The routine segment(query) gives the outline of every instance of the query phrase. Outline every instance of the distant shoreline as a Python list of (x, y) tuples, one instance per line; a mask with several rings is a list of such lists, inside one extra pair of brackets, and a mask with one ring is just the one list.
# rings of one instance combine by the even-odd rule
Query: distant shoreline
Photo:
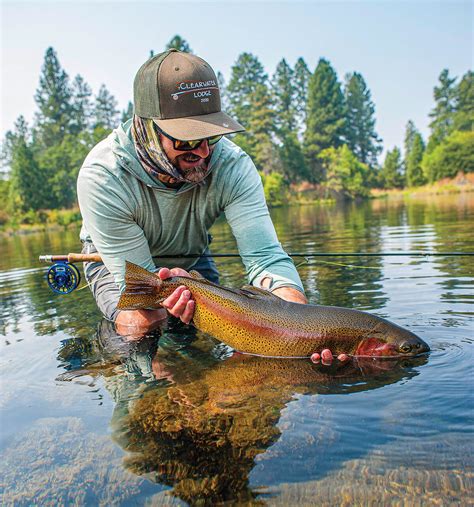
[[(441, 180), (435, 183), (418, 187), (398, 189), (372, 189), (369, 199), (389, 199), (412, 198), (434, 195), (444, 195), (474, 192), (474, 173), (458, 174), (456, 178)], [(15, 235), (31, 234), (48, 231), (61, 230), (81, 227), (82, 219), (78, 208), (42, 211), (37, 214), (43, 218), (42, 222), (20, 223), (6, 223), (0, 230), (0, 237), (11, 237)], [(319, 197), (316, 191), (308, 186), (303, 190), (293, 189), (290, 193), (289, 205), (306, 205), (315, 204), (326, 205), (333, 204), (336, 200)]]

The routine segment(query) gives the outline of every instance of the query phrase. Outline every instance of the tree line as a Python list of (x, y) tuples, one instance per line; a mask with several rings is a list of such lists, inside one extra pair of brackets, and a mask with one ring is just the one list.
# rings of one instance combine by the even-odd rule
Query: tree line
[[(382, 149), (382, 141), (376, 131), (375, 105), (364, 77), (358, 72), (347, 74), (342, 84), (328, 59), (321, 58), (313, 72), (302, 57), (298, 59), (293, 67), (284, 59), (279, 62), (272, 76), (268, 76), (257, 56), (246, 52), (239, 55), (231, 70), (228, 82), (218, 73), (224, 109), (246, 127), (246, 132), (233, 136), (233, 140), (250, 154), (261, 173), (269, 199), (278, 200), (284, 188), (306, 181), (333, 196), (352, 198), (367, 196), (371, 188), (398, 188), (421, 185), (454, 175), (459, 171), (474, 171), (473, 129), (474, 109), (474, 73), (470, 70), (458, 81), (443, 70), (434, 89), (435, 107), (431, 113), (430, 136), (426, 143), (412, 121), (407, 122), (403, 152), (398, 146), (388, 151), (382, 165), (377, 161)], [(56, 52), (51, 46), (46, 52), (35, 97), (37, 108), (32, 127), (28, 125), (23, 116), (18, 117), (13, 130), (8, 131), (2, 144), (3, 177), (0, 181), (0, 196), (5, 212), (15, 214), (48, 209), (70, 208), (76, 204), (76, 178), (81, 165), (90, 149), (120, 123), (133, 117), (132, 102), (121, 112), (116, 100), (103, 83), (96, 96), (82, 76), (77, 75), (72, 81), (60, 63)], [(166, 46), (193, 52), (188, 43), (177, 34)]]

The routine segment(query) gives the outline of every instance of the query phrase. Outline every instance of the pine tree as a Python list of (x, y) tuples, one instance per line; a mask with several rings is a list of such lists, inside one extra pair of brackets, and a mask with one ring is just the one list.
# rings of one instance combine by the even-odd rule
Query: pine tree
[(267, 87), (267, 83), (268, 77), (264, 70), (263, 66), (257, 57), (249, 53), (241, 53), (231, 70), (231, 77), (227, 89), (230, 108), (230, 112), (243, 126), (247, 128), (253, 114), (252, 109), (252, 102), (257, 89), (261, 86)]
[[(272, 134), (274, 130), (274, 112), (272, 108), (272, 101), (268, 87), (264, 84), (259, 84), (255, 89), (250, 98), (250, 115), (247, 122), (247, 132), (236, 137), (236, 142), (246, 150), (253, 160), (258, 169), (266, 173), (268, 173), (280, 166), (278, 158), (278, 152), (274, 146), (272, 140)], [(242, 146), (239, 141), (242, 137), (246, 138)]]
[(133, 103), (130, 101), (129, 101), (126, 109), (123, 110), (121, 116), (121, 123), (124, 123), (133, 117), (134, 111), (133, 107)]
[(406, 181), (408, 186), (420, 186), (426, 183), (426, 182), (421, 165), (425, 148), (422, 136), (419, 132), (415, 132), (411, 146), (411, 148), (406, 157), (405, 167), (406, 169)]
[(89, 129), (91, 125), (92, 113), (92, 105), (91, 100), (92, 92), (89, 86), (80, 75), (77, 75), (73, 83), (72, 90), (72, 99), (71, 118), (70, 133), (74, 134), (78, 134)]
[(381, 179), (382, 179), (384, 188), (402, 188), (404, 181), (403, 166), (402, 162), (400, 149), (396, 147), (391, 151), (387, 151), (386, 157), (381, 172)]
[(433, 119), (430, 124), (431, 134), (427, 148), (430, 153), (452, 130), (455, 109), (456, 95), (456, 88), (454, 85), (457, 78), (450, 78), (448, 69), (444, 69), (439, 76), (439, 86), (435, 86), (434, 91), (435, 106), (429, 116)]
[(278, 64), (275, 72), (272, 78), (272, 94), (275, 113), (273, 130), (274, 128), (279, 144), (279, 156), (281, 164), (281, 170), (285, 178), (286, 183), (296, 182), (307, 177), (307, 173), (300, 142), (298, 138), (298, 113), (296, 106), (297, 91), (295, 85), (294, 72), (283, 58)]
[(410, 153), (412, 149), (415, 136), (418, 132), (417, 128), (412, 120), (409, 120), (405, 128), (404, 149), (404, 161), (406, 165)]
[(474, 131), (474, 71), (468, 71), (462, 78), (456, 89), (456, 101), (455, 112), (453, 120), (453, 127), (455, 130), (468, 131)]
[(171, 49), (177, 49), (177, 50), (189, 53), (193, 53), (193, 52), (187, 41), (183, 39), (180, 35), (175, 35), (168, 43), (166, 46), (166, 50)]
[(221, 108), (223, 111), (227, 111), (231, 108), (230, 107), (225, 79), (223, 75), (219, 70), (217, 73), (217, 77), (219, 88), (221, 103)]
[(344, 98), (336, 73), (329, 62), (324, 59), (320, 59), (316, 69), (310, 79), (308, 87), (307, 118), (306, 130), (304, 135), (305, 145), (305, 158), (313, 181), (320, 182), (323, 178), (323, 170), (318, 155), (326, 148), (340, 146), (343, 142), (345, 127), (345, 111)]
[(306, 63), (301, 56), (297, 61), (294, 68), (295, 105), (296, 111), (299, 137), (301, 136), (305, 128), (306, 122), (307, 99), (308, 93), (308, 85), (311, 74)]
[(11, 208), (13, 212), (26, 212), (32, 210), (37, 210), (45, 207), (45, 191), (47, 187), (47, 183), (41, 170), (35, 158), (29, 139), (29, 131), (28, 126), (23, 116), (20, 116), (15, 124), (15, 131), (10, 136), (11, 146), (9, 199)]
[(278, 64), (272, 79), (271, 87), (272, 91), (275, 110), (275, 124), (277, 131), (282, 132), (284, 137), (287, 133), (296, 131), (297, 124), (296, 97), (296, 90), (294, 84), (294, 72), (283, 58)]
[(111, 130), (117, 126), (119, 122), (119, 111), (117, 108), (117, 102), (114, 96), (109, 92), (104, 84), (102, 84), (97, 95), (94, 109), (95, 123), (95, 127), (100, 127)]
[(361, 162), (372, 167), (376, 166), (377, 162), (377, 157), (381, 150), (381, 140), (378, 136), (375, 130), (375, 106), (371, 98), (371, 93), (366, 84), (364, 79), (361, 74), (355, 72), (346, 76), (345, 92), (346, 112), (346, 140), (349, 147)]
[(70, 131), (73, 112), (71, 101), (72, 92), (69, 83), (69, 79), (67, 74), (62, 68), (57, 57), (56, 53), (52, 47), (49, 47), (46, 52), (44, 63), (42, 69), (39, 85), (35, 95), (35, 100), (38, 106), (39, 110), (36, 115), (35, 140), (44, 147), (49, 147), (61, 142), (65, 135)]

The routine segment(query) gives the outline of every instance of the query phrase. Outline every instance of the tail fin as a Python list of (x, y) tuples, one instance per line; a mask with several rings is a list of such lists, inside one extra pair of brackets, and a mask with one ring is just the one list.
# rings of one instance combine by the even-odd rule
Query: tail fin
[(127, 310), (149, 308), (161, 308), (158, 296), (159, 289), (162, 283), (161, 279), (155, 274), (133, 263), (126, 261), (125, 279), (126, 287), (119, 300), (117, 308), (123, 310)]

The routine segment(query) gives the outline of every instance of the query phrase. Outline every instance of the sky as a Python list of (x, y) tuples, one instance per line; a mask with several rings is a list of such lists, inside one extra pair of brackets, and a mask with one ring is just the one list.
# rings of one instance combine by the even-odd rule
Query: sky
[(174, 35), (179, 34), (188, 42), (195, 53), (203, 58), (228, 81), (232, 67), (241, 52), (250, 52), (259, 58), (270, 77), (283, 57), (292, 66), (303, 56), (312, 73), (321, 57), (329, 60), (343, 83), (346, 73), (357, 71), (362, 74), (371, 92), (376, 108), (376, 128), (386, 150), (403, 144), (405, 125), (411, 118), (426, 138), (429, 134), (429, 113), (433, 107), (433, 89), (442, 70), (447, 67), (451, 75), (459, 78), (473, 66), (473, 2), (448, 0), (435, 2), (426, 0), (278, 1), (158, 1), (44, 1), (0, 0), (1, 56), (0, 94), (1, 98), (0, 137), (12, 128), (17, 117), (22, 114), (31, 123), (36, 109), (34, 98), (46, 50), (50, 45), (56, 50), (61, 64), (72, 79), (80, 73), (96, 94), (103, 82), (123, 109), (132, 98), (133, 80), (136, 72), (152, 51), (160, 52)]

